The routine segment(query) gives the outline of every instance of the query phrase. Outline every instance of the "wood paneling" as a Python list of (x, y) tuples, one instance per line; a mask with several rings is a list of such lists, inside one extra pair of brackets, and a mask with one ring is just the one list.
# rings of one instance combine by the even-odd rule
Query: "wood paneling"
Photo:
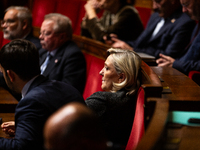
[(140, 7), (151, 8), (152, 8), (152, 0), (136, 0), (136, 4), (135, 5)]

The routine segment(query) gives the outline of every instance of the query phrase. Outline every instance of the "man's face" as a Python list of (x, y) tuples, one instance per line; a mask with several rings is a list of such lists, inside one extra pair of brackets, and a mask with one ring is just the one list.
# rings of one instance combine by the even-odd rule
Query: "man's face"
[(54, 28), (55, 23), (53, 21), (49, 20), (46, 20), (42, 23), (41, 28), (41, 32), (39, 37), (41, 45), (42, 45), (42, 48), (48, 51), (50, 51), (54, 50), (59, 47), (60, 47), (63, 40), (61, 36), (62, 33), (55, 33)]
[(182, 5), (183, 6), (182, 11), (187, 13), (191, 18), (191, 19), (195, 20), (199, 20), (197, 18), (198, 15), (199, 17), (199, 12), (198, 14), (199, 10), (198, 11), (199, 7), (199, 2), (200, 4), (199, 0), (180, 0), (180, 1)]
[(18, 12), (18, 10), (14, 9), (10, 9), (12, 10), (7, 11), (4, 17), (4, 21), (3, 19), (1, 26), (3, 28), (4, 36), (5, 39), (14, 40), (12, 39), (22, 38), (21, 35), (22, 37), (22, 32), (23, 28), (22, 23), (18, 18), (17, 16)]
[(155, 12), (158, 12), (160, 17), (166, 18), (170, 16), (171, 11), (168, 10), (172, 10), (169, 8), (172, 7), (172, 4), (170, 0), (153, 0), (153, 8)]

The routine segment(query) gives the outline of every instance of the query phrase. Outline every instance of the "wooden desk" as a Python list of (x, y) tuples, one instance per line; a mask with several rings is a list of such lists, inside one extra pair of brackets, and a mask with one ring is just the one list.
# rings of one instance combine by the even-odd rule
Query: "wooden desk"
[[(0, 118), (2, 118), (2, 121), (5, 122), (10, 121), (14, 121), (14, 115), (16, 114), (12, 113), (0, 113)], [(6, 134), (0, 129), (0, 137), (9, 138), (13, 138), (11, 137), (10, 136)]]
[(162, 94), (162, 98), (168, 99), (170, 102), (170, 110), (174, 110), (191, 111), (200, 111), (200, 86), (199, 86), (192, 80), (189, 77), (173, 68), (165, 67), (151, 67), (151, 68), (163, 81), (161, 83), (163, 87), (169, 87), (169, 90), (165, 92)]
[(15, 112), (15, 108), (18, 103), (18, 101), (6, 90), (1, 87), (0, 88), (0, 113), (13, 113)]

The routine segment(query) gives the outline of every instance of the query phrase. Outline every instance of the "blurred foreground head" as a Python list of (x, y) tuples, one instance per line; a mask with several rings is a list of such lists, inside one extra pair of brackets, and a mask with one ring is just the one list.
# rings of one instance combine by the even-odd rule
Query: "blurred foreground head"
[(103, 132), (96, 117), (91, 110), (84, 105), (79, 103), (74, 103), (74, 102), (68, 104), (64, 106), (52, 115), (47, 121), (45, 125), (44, 132), (44, 136), (45, 148), (48, 150), (105, 150), (107, 146), (106, 145), (106, 140)]

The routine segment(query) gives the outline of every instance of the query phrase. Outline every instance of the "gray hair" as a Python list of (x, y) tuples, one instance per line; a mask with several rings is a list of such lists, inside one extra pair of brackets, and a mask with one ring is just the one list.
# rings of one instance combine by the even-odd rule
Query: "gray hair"
[(12, 6), (8, 7), (5, 11), (6, 12), (13, 9), (18, 10), (18, 14), (17, 15), (18, 19), (22, 22), (22, 21), (27, 20), (28, 28), (30, 28), (31, 30), (32, 26), (32, 16), (31, 12), (28, 8), (21, 6)]
[(54, 30), (55, 32), (60, 33), (66, 33), (67, 37), (71, 39), (72, 37), (73, 32), (72, 29), (72, 25), (71, 21), (67, 16), (57, 13), (52, 13), (45, 15), (45, 16), (44, 20), (50, 20), (54, 22), (55, 23)]
[(113, 83), (113, 87), (112, 92), (115, 92), (124, 88), (125, 89), (128, 91), (126, 94), (129, 95), (135, 94), (137, 91), (140, 85), (140, 73), (141, 63), (142, 61), (139, 55), (133, 51), (131, 50), (119, 49), (115, 48), (111, 48), (107, 50), (110, 55), (112, 56), (113, 64), (117, 73), (117, 74), (124, 73), (125, 75), (125, 79), (123, 82), (119, 83)]

